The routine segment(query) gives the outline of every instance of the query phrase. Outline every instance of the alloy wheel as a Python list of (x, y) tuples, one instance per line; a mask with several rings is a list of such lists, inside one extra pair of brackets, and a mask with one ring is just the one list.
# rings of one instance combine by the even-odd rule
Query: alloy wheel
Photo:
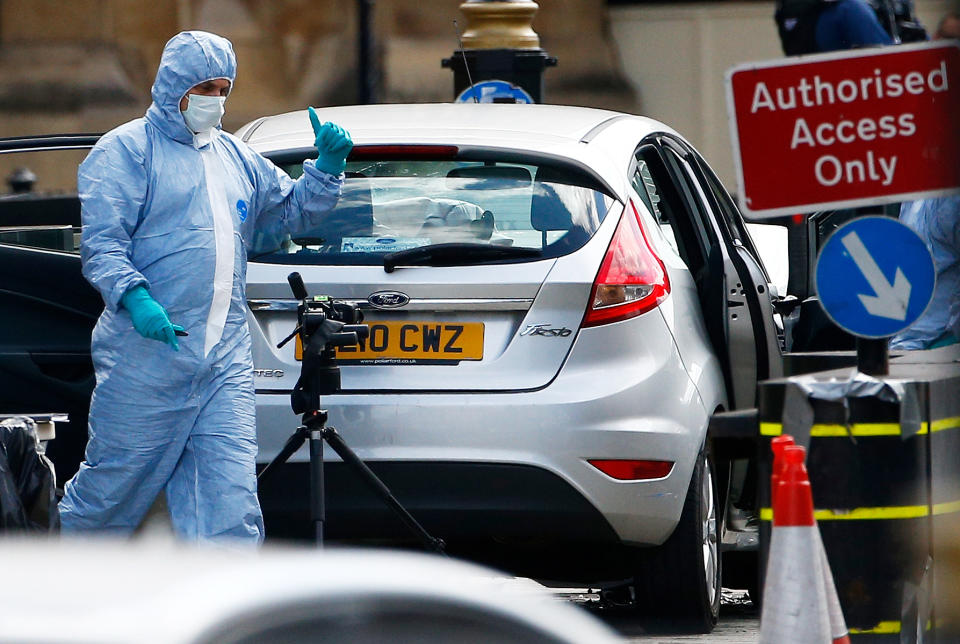
[(717, 576), (719, 554), (713, 480), (709, 461), (704, 457), (704, 474), (701, 478), (702, 482), (702, 488), (699, 518), (702, 526), (702, 539), (703, 561), (706, 588), (711, 606), (714, 602), (719, 591)]

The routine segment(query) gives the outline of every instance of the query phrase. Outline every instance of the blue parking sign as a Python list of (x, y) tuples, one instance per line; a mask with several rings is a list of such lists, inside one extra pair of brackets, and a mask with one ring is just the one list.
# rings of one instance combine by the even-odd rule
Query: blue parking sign
[(832, 321), (853, 335), (865, 338), (883, 338), (891, 336), (908, 327), (922, 315), (931, 300), (935, 284), (935, 269), (931, 255), (920, 237), (906, 226), (889, 217), (867, 216), (848, 222), (833, 233), (820, 251), (815, 270), (816, 289), (823, 309)]
[(530, 104), (534, 103), (532, 96), (521, 87), (502, 80), (489, 80), (479, 82), (467, 88), (456, 97), (455, 102), (460, 103), (471, 103), (475, 102), (482, 103), (509, 102)]

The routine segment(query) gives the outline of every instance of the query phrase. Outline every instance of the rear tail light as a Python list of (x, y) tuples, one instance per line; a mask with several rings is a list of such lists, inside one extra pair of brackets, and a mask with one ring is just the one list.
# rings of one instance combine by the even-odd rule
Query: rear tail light
[(635, 205), (631, 201), (622, 216), (593, 285), (590, 301), (582, 326), (587, 327), (611, 323), (635, 317), (654, 308), (665, 299), (670, 290), (669, 280), (664, 264), (651, 247), (646, 237)]
[(646, 460), (619, 460), (587, 459), (590, 464), (608, 476), (617, 480), (628, 481), (657, 479), (666, 477), (672, 470), (674, 463), (670, 461)]

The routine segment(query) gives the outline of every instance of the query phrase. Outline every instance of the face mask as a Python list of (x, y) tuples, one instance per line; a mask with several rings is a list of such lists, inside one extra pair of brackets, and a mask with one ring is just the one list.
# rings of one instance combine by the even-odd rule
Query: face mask
[(192, 132), (201, 132), (211, 129), (219, 124), (224, 113), (224, 105), (226, 97), (220, 96), (207, 96), (195, 94), (189, 94), (187, 108), (182, 113), (187, 126)]

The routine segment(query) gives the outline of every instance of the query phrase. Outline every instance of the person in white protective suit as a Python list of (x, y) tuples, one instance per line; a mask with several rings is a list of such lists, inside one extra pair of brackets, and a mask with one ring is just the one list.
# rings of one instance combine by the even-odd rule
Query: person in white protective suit
[(78, 472), (66, 485), (60, 508), (63, 533), (102, 532), (127, 535), (137, 527), (160, 492), (165, 490), (173, 528), (180, 537), (192, 540), (238, 540), (256, 544), (263, 540), (263, 520), (256, 493), (255, 396), (245, 294), (246, 253), (255, 235), (277, 239), (311, 230), (338, 201), (346, 158), (352, 147), (348, 133), (332, 123), (321, 124), (310, 109), (319, 158), (304, 162), (304, 175), (296, 181), (220, 127), (223, 105), (236, 77), (236, 61), (231, 42), (213, 34), (195, 31), (178, 33), (166, 45), (152, 90), (152, 102), (144, 117), (122, 125), (103, 136), (78, 169), (83, 228), (81, 250), (84, 277), (101, 293), (106, 306), (93, 332), (91, 349), (97, 378), (89, 416), (87, 452)]
[(931, 254), (936, 274), (936, 281), (933, 296), (925, 312), (909, 327), (891, 338), (890, 348), (898, 350), (917, 350), (932, 349), (960, 343), (960, 194), (902, 203), (899, 220), (919, 235)]

